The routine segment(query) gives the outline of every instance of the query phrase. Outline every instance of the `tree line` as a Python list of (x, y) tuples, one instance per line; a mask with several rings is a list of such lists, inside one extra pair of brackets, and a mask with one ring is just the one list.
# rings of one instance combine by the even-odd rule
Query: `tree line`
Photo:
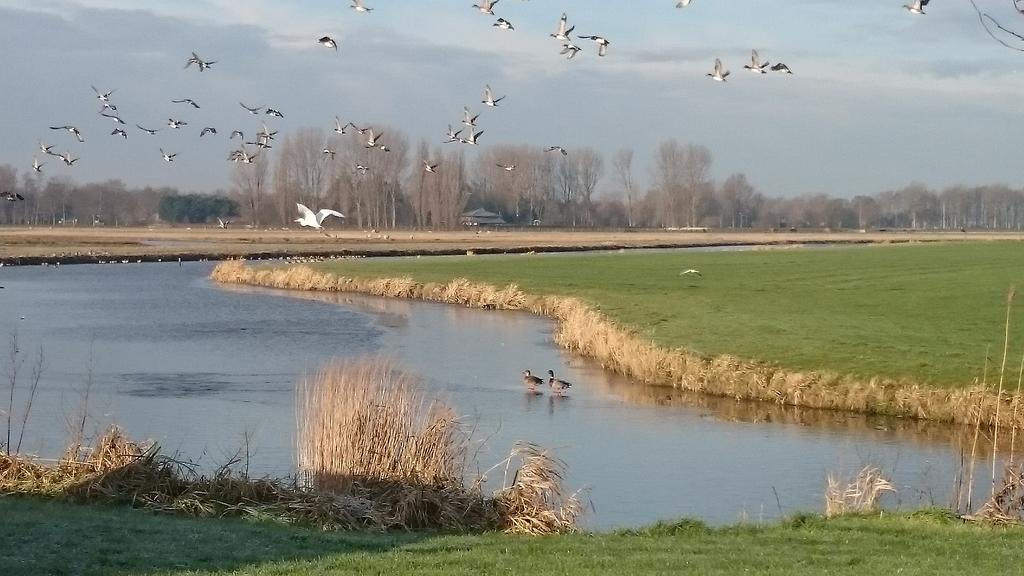
[[(712, 177), (713, 155), (706, 147), (672, 139), (661, 142), (645, 166), (638, 166), (632, 149), (624, 148), (607, 157), (591, 147), (570, 149), (568, 156), (530, 145), (498, 145), (479, 148), (471, 155), (463, 145), (418, 143), (414, 148), (399, 130), (381, 125), (389, 151), (366, 148), (359, 134), (342, 135), (304, 127), (274, 141), (272, 149), (261, 150), (252, 164), (235, 163), (228, 188), (208, 195), (184, 195), (174, 188), (130, 188), (118, 180), (79, 185), (67, 177), (46, 178), (31, 171), (20, 175), (12, 166), (0, 165), (0, 191), (18, 191), (26, 200), (0, 204), (0, 224), (43, 225), (149, 225), (165, 222), (208, 223), (227, 216), (254, 227), (289, 226), (294, 218), (296, 201), (315, 209), (329, 207), (345, 212), (349, 226), (384, 229), (403, 227), (449, 229), (458, 227), (460, 214), (479, 207), (501, 215), (511, 226), (541, 225), (562, 227), (779, 229), (973, 229), (1018, 230), (1024, 227), (1024, 190), (1003, 185), (955, 186), (936, 191), (916, 182), (899, 189), (847, 197), (819, 194), (785, 197), (765, 196), (740, 172), (716, 182)], [(637, 185), (639, 171), (646, 170), (646, 188)], [(424, 171), (423, 162), (438, 166), (436, 174)]]

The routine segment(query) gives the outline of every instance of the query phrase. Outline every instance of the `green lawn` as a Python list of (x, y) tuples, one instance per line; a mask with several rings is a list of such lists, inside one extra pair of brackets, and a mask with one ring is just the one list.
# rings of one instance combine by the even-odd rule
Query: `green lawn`
[[(997, 365), (1001, 357), (1006, 292), (1012, 284), (1024, 288), (1024, 244), (1018, 242), (961, 243), (724, 252), (601, 253), (597, 254), (347, 260), (323, 264), (323, 269), (349, 276), (411, 276), (423, 282), (443, 281), (460, 276), (476, 281), (501, 285), (514, 282), (529, 293), (580, 296), (622, 323), (638, 329), (659, 344), (684, 347), (707, 354), (733, 354), (747, 359), (766, 360), (794, 370), (831, 370), (862, 376), (885, 375), (945, 386), (963, 385), (982, 375), (987, 348)], [(1024, 339), (1024, 317), (1014, 323), (1014, 358), (1009, 365), (1019, 365)], [(690, 267), (702, 271), (703, 279), (680, 278), (679, 272)]]
[(61, 575), (241, 575), (432, 574), (441, 575), (528, 574), (532, 576), (571, 574), (788, 574), (798, 575), (849, 574), (1004, 574), (1018, 571), (1024, 529), (1001, 529), (967, 526), (936, 512), (882, 518), (804, 519), (766, 527), (733, 527), (714, 530), (686, 523), (642, 532), (533, 538), (501, 535), (457, 536), (414, 534), (391, 536), (322, 532), (267, 523), (157, 516), (131, 509), (74, 505), (8, 497), (0, 499), (0, 574), (24, 576)]

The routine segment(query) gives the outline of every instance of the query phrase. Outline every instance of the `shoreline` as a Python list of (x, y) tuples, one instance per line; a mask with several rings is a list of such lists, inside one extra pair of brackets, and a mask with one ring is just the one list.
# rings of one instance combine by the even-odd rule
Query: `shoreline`
[(855, 412), (961, 424), (983, 424), (987, 426), (1024, 426), (1024, 413), (1015, 417), (1009, 409), (1016, 396), (1005, 391), (1001, 395), (981, 385), (950, 389), (924, 385), (915, 381), (878, 377), (864, 379), (825, 371), (791, 371), (767, 362), (749, 361), (726, 355), (706, 357), (681, 348), (671, 349), (658, 346), (626, 327), (621, 327), (577, 298), (528, 295), (514, 285), (495, 287), (458, 278), (443, 284), (419, 283), (409, 278), (351, 278), (317, 271), (305, 265), (257, 269), (239, 260), (220, 263), (209, 275), (216, 282), (290, 290), (358, 293), (395, 298), (415, 299), (484, 309), (526, 311), (555, 321), (554, 341), (559, 347), (597, 361), (603, 368), (644, 383), (715, 396), (775, 403), (788, 406)]

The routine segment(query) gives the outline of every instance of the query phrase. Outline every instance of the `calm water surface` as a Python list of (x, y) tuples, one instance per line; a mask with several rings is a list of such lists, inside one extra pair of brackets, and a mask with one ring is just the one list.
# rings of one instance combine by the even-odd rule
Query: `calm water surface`
[[(40, 388), (21, 450), (47, 456), (56, 455), (88, 389), (89, 426), (93, 431), (115, 421), (134, 438), (157, 440), (167, 450), (212, 468), (249, 444), (251, 473), (281, 476), (294, 472), (294, 384), (329, 359), (384, 353), (423, 378), (432, 393), (456, 406), (476, 430), (482, 470), (502, 460), (516, 440), (532, 441), (553, 449), (568, 465), (570, 487), (589, 487), (593, 506), (588, 525), (598, 529), (648, 524), (656, 520), (692, 516), (714, 523), (766, 520), (798, 510), (820, 511), (827, 472), (848, 472), (868, 463), (880, 465), (892, 475), (900, 489), (893, 505), (948, 504), (964, 440), (959, 430), (941, 426), (691, 396), (635, 384), (557, 349), (551, 341), (552, 322), (535, 316), (347, 295), (297, 293), (217, 286), (207, 280), (212, 263), (0, 268), (0, 336), (3, 340), (0, 370), (10, 373), (8, 345), (14, 333), (25, 364), (21, 367), (23, 384), (40, 348), (44, 357)], [(550, 368), (575, 385), (569, 398), (524, 395), (519, 373), (526, 367), (540, 373)]]

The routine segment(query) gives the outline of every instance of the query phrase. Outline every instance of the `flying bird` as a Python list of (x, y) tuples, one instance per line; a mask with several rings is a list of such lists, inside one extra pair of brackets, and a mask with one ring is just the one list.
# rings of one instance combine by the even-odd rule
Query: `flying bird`
[(692, 0), (681, 0), (676, 4), (676, 8), (684, 8), (690, 5), (690, 4)]
[(156, 135), (156, 133), (160, 130), (158, 129), (148, 129), (136, 123), (136, 127), (150, 135)]
[(108, 114), (101, 110), (100, 115), (113, 120), (118, 124), (124, 125), (126, 124), (118, 115), (114, 114)]
[(562, 55), (567, 55), (567, 59), (574, 59), (575, 55), (583, 49), (571, 42), (563, 43), (562, 49), (560, 53)]
[(127, 134), (123, 129), (119, 128), (115, 128), (111, 133), (112, 136), (120, 136), (124, 139), (127, 139)]
[(269, 107), (267, 107), (265, 113), (267, 115), (276, 116), (274, 117), (284, 118), (284, 114), (279, 111), (273, 108)]
[(85, 141), (80, 132), (76, 127), (68, 125), (63, 126), (55, 127), (50, 127), (51, 130), (65, 130), (74, 135), (81, 144)]
[(52, 145), (46, 145), (40, 141), (39, 146), (40, 149), (44, 154), (57, 156), (57, 154), (56, 154), (51, 151), (53, 147)]
[(368, 13), (374, 9), (365, 6), (363, 0), (353, 0), (353, 4), (350, 7), (355, 11), (363, 13)]
[(328, 209), (322, 209), (315, 213), (301, 203), (296, 203), (300, 217), (294, 220), (302, 226), (322, 230), (322, 223), (328, 216), (335, 216), (344, 219), (345, 217), (342, 213)]
[(340, 119), (337, 115), (335, 118), (336, 122), (336, 127), (334, 128), (334, 132), (340, 135), (344, 135), (347, 134), (347, 127), (352, 123), (348, 123), (342, 126)]
[(168, 127), (172, 129), (179, 129), (183, 126), (189, 125), (184, 121), (179, 121), (172, 119), (168, 119)]
[(594, 41), (598, 46), (598, 55), (602, 57), (607, 55), (608, 46), (610, 45), (610, 41), (603, 37), (594, 35), (585, 36), (580, 34), (579, 39), (588, 39)]
[(233, 130), (229, 138), (229, 140), (234, 138), (235, 136), (239, 136), (244, 142), (244, 136), (243, 132), (238, 130)]
[(497, 107), (498, 103), (505, 98), (505, 96), (495, 99), (491, 88), (489, 85), (485, 85), (484, 98), (481, 103), (491, 107)]
[(928, 4), (930, 0), (916, 0), (910, 5), (902, 5), (906, 10), (913, 14), (924, 15), (925, 13), (923, 9)]
[(364, 176), (370, 171), (370, 167), (360, 164), (356, 164), (355, 168), (357, 172)]
[(336, 151), (330, 149), (325, 147), (322, 151), (323, 154), (326, 155), (330, 156), (331, 160), (334, 160), (336, 155)]
[(57, 156), (64, 162), (66, 166), (74, 166), (72, 165), (80, 159), (78, 158), (71, 158), (70, 152), (66, 152), (62, 155)]
[(501, 163), (497, 163), (496, 166), (508, 172), (512, 172), (516, 170), (516, 164), (512, 164), (506, 165)]
[(176, 154), (168, 154), (164, 152), (162, 148), (160, 148), (160, 152), (165, 162), (173, 162), (175, 157), (178, 155)]
[(460, 142), (464, 144), (473, 145), (478, 145), (478, 138), (485, 132), (482, 130), (475, 133), (471, 130), (467, 138), (460, 138)]
[(771, 71), (781, 72), (787, 74), (793, 74), (789, 67), (783, 63), (777, 63), (771, 67)]
[(568, 154), (567, 150), (561, 146), (552, 146), (548, 148), (547, 147), (546, 152), (560, 152), (564, 158)]
[(483, 0), (480, 5), (475, 4), (471, 6), (477, 9), (481, 13), (494, 16), (493, 7), (501, 0)]
[(425, 160), (422, 161), (424, 168), (425, 172), (430, 173), (437, 173), (438, 164), (430, 164)]
[(197, 64), (200, 72), (202, 72), (207, 69), (210, 69), (217, 61), (206, 61), (199, 57), (196, 52), (192, 52), (192, 57), (187, 60), (185, 68), (189, 68), (193, 64)]
[(318, 43), (326, 47), (335, 49), (337, 52), (338, 48), (338, 44), (334, 39), (329, 36), (322, 36), (318, 41)]
[(32, 167), (35, 172), (41, 174), (42, 172), (42, 168), (45, 164), (45, 161), (44, 163), (40, 163), (37, 158), (33, 158), (33, 165)]
[(723, 71), (723, 67), (720, 59), (716, 58), (713, 72), (706, 75), (717, 81), (725, 82), (730, 73), (727, 69)]
[(383, 131), (381, 134), (375, 135), (373, 129), (368, 129), (369, 135), (366, 141), (365, 148), (374, 148), (378, 146), (378, 141), (383, 135)]
[(472, 116), (468, 108), (469, 107), (464, 107), (464, 120), (461, 122), (465, 125), (469, 127), (477, 127), (476, 121), (479, 117), (479, 114), (473, 115)]
[(108, 103), (110, 101), (110, 97), (116, 90), (112, 90), (108, 92), (102, 92), (95, 87), (96, 86), (91, 86), (95, 93), (98, 100), (104, 103)]
[(0, 197), (10, 202), (21, 201), (26, 200), (20, 193), (7, 191), (7, 192), (0, 193)]
[(511, 22), (503, 18), (499, 18), (492, 26), (504, 30), (514, 30), (514, 27)]
[(768, 62), (761, 63), (758, 52), (755, 48), (751, 54), (751, 63), (743, 66), (744, 68), (758, 74), (766, 74), (770, 63)]
[(680, 276), (691, 276), (702, 277), (702, 273), (695, 269), (688, 269), (679, 273)]
[(567, 42), (571, 41), (570, 34), (574, 30), (575, 26), (567, 28), (567, 13), (562, 13), (557, 31), (549, 36), (561, 41)]
[(206, 134), (210, 133), (215, 135), (218, 133), (216, 128), (212, 127), (204, 127), (201, 132), (200, 134), (200, 138), (204, 137)]
[(226, 221), (223, 220), (219, 217), (217, 217), (218, 227), (221, 229), (226, 229), (228, 225), (229, 225), (231, 221), (230, 220)]
[(238, 103), (251, 114), (254, 115), (259, 115), (263, 107), (262, 106), (254, 107), (250, 107), (241, 102)]
[(171, 103), (185, 103), (190, 105), (196, 109), (200, 109), (200, 105), (193, 100), (194, 99), (188, 98), (177, 100), (172, 100)]

